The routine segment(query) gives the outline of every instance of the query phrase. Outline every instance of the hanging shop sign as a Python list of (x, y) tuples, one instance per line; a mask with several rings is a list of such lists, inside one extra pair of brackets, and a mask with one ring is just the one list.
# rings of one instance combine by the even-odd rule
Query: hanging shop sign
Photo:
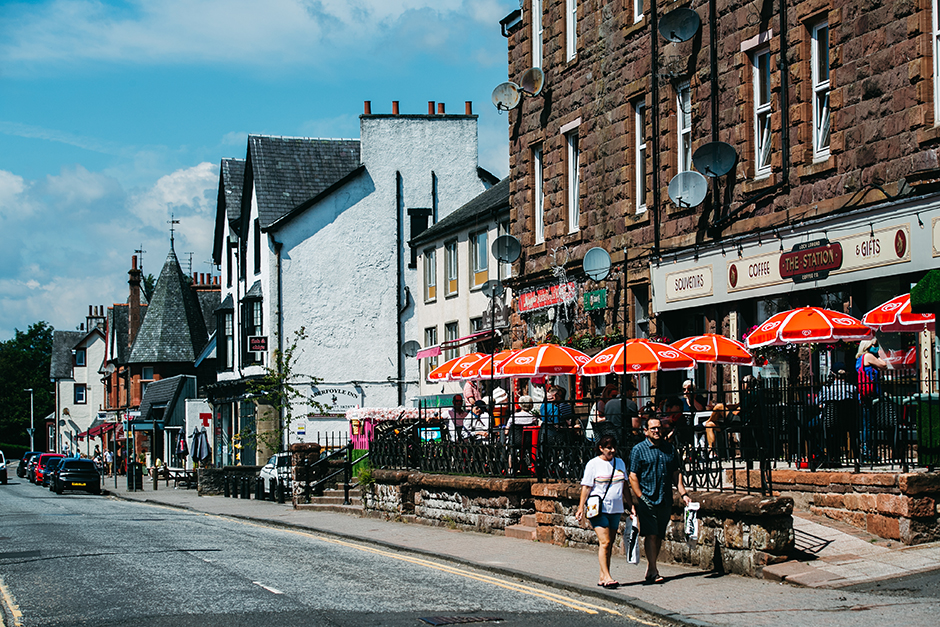
[[(497, 302), (494, 307), (486, 307), (482, 313), (482, 317), (481, 328), (488, 330), (492, 328), (505, 328), (509, 326), (509, 318), (511, 314), (511, 307), (507, 304)], [(494, 323), (491, 319), (491, 311), (495, 312)], [(489, 336), (482, 336), (480, 340), (489, 339)]]
[(934, 217), (931, 222), (931, 231), (932, 253), (932, 257), (940, 257), (940, 217)]
[(577, 296), (577, 286), (574, 281), (561, 284), (554, 284), (519, 293), (517, 307), (520, 313), (530, 312), (574, 301)]
[(819, 239), (794, 245), (791, 251), (780, 255), (779, 262), (779, 272), (781, 277), (792, 279), (794, 283), (799, 283), (822, 280), (828, 277), (830, 272), (841, 268), (843, 263), (843, 249), (841, 243), (837, 242), (831, 243), (826, 239)]
[(844, 258), (841, 267), (834, 274), (906, 262), (911, 260), (910, 231), (909, 224), (901, 224), (875, 230), (871, 229), (836, 240), (841, 244), (844, 251)]
[(327, 408), (322, 414), (317, 413), (314, 415), (336, 414), (345, 413), (348, 409), (361, 406), (362, 402), (360, 391), (355, 385), (332, 385), (328, 386), (312, 386), (309, 399), (313, 402), (319, 403)]
[(606, 288), (605, 288), (584, 293), (584, 311), (591, 311), (605, 309), (607, 306), (607, 295)]
[(711, 295), (713, 291), (713, 274), (711, 265), (707, 265), (682, 271), (669, 273), (665, 275), (666, 298), (667, 302), (697, 298)]

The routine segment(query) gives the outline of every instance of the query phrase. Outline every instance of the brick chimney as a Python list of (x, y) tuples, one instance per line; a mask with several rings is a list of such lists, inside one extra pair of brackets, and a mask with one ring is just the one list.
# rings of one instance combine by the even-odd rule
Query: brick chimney
[(132, 267), (129, 271), (129, 315), (128, 346), (132, 347), (141, 323), (140, 308), (141, 271), (138, 267), (137, 258), (135, 254), (132, 258)]

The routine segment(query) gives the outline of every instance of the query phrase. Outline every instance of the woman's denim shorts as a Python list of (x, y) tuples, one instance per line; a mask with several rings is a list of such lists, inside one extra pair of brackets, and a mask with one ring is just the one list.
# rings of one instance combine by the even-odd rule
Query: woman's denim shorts
[(597, 516), (589, 519), (592, 526), (592, 528), (605, 527), (611, 529), (616, 533), (619, 526), (622, 515), (622, 513), (602, 513)]

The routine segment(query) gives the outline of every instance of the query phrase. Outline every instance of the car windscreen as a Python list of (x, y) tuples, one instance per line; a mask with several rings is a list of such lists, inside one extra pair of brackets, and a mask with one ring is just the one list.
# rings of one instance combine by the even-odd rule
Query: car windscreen
[(62, 458), (54, 457), (49, 457), (51, 458), (47, 458), (42, 461), (42, 467), (45, 468), (49, 466), (54, 460), (60, 459)]
[(62, 463), (62, 470), (74, 470), (97, 471), (97, 469), (93, 461), (87, 460), (71, 460)]

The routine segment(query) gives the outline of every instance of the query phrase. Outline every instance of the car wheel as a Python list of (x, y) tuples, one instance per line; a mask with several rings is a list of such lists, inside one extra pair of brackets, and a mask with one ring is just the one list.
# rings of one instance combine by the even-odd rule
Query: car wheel
[(58, 484), (54, 484), (54, 491), (57, 495), (61, 495), (63, 492), (62, 486)]

